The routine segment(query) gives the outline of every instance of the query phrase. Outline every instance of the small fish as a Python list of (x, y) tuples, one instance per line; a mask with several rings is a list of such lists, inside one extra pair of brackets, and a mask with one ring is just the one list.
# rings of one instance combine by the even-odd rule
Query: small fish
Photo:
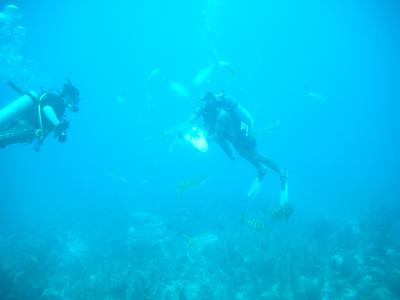
[(187, 88), (182, 83), (174, 81), (169, 81), (168, 83), (170, 88), (177, 96), (186, 97), (190, 97), (190, 94)]
[(147, 81), (153, 80), (155, 78), (160, 75), (161, 71), (160, 69), (156, 68), (151, 71), (151, 72), (146, 78)]
[(214, 244), (219, 240), (218, 236), (212, 233), (203, 233), (205, 234), (200, 234), (192, 237), (188, 236), (186, 236), (186, 242), (189, 247), (197, 250)]
[(241, 223), (245, 224), (254, 229), (258, 231), (261, 231), (265, 229), (265, 222), (262, 220), (255, 218), (251, 218), (244, 215), (242, 215), (241, 222)]
[(190, 179), (181, 181), (177, 186), (176, 189), (179, 197), (182, 198), (184, 193), (193, 188), (199, 186), (203, 184), (207, 181), (208, 176), (197, 176)]
[(183, 144), (183, 133), (186, 127), (186, 125), (180, 123), (169, 129), (165, 131), (164, 132), (163, 134), (169, 144), (169, 152), (173, 152), (176, 147)]
[(288, 221), (289, 217), (293, 214), (293, 208), (287, 203), (284, 204), (275, 206), (271, 212), (271, 216), (272, 220), (277, 221), (283, 220)]
[(223, 59), (222, 58), (220, 54), (217, 51), (214, 46), (211, 45), (210, 48), (214, 56), (217, 63), (217, 66), (222, 69), (227, 69), (231, 75), (232, 77), (236, 76), (238, 72), (232, 67), (232, 63)]
[(223, 4), (223, 2), (217, 1), (213, 1), (212, 5), (216, 7), (222, 6)]
[(125, 97), (121, 96), (118, 96), (116, 99), (116, 101), (122, 105), (126, 103), (126, 101)]
[(227, 61), (219, 60), (218, 62), (218, 66), (221, 67), (229, 67), (233, 64), (232, 63)]
[(263, 129), (255, 132), (256, 135), (265, 134), (270, 134), (274, 131), (282, 127), (282, 122), (279, 120), (274, 120), (276, 121), (272, 121), (266, 126), (267, 127)]
[(221, 60), (217, 62), (219, 67), (222, 69), (227, 69), (230, 74), (230, 75), (234, 76), (237, 75), (238, 72), (234, 69), (231, 62)]
[(193, 80), (193, 85), (196, 86), (200, 85), (209, 80), (210, 77), (215, 67), (215, 64), (211, 64), (211, 65), (205, 68), (200, 70), (196, 75)]
[(149, 125), (149, 121), (145, 119), (138, 119), (135, 121), (137, 125), (144, 127), (148, 127)]
[(109, 177), (113, 179), (114, 180), (121, 182), (119, 183), (124, 183), (124, 184), (128, 182), (128, 181), (127, 177), (123, 176), (119, 171), (115, 170), (114, 170), (109, 173)]
[(151, 96), (149, 95), (151, 94), (145, 93), (145, 98), (146, 98), (145, 102), (145, 106), (149, 109), (153, 108), (152, 107), (152, 104), (153, 100)]
[(218, 63), (219, 68), (227, 70), (231, 77), (232, 78), (237, 76), (238, 74), (237, 70), (233, 67), (231, 62), (220, 60), (216, 63)]
[(326, 102), (326, 98), (320, 93), (316, 92), (311, 92), (313, 91), (306, 93), (307, 97), (308, 97), (313, 100), (317, 102), (324, 103)]

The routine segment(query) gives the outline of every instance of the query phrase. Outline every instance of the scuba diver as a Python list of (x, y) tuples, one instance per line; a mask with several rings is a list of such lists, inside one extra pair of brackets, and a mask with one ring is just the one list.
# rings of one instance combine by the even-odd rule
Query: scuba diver
[(66, 131), (69, 127), (69, 123), (65, 118), (65, 114), (67, 108), (73, 112), (78, 112), (79, 96), (79, 90), (72, 84), (70, 80), (66, 79), (61, 91), (53, 89), (46, 91), (42, 89), (40, 93), (23, 91), (11, 82), (8, 82), (9, 86), (21, 95), (21, 96), (0, 110), (0, 149), (8, 145), (19, 143), (30, 143), (35, 141), (35, 150), (39, 151), (41, 145), (46, 137), (52, 132), (60, 143), (65, 143), (67, 139)]
[(273, 170), (279, 176), (281, 183), (281, 203), (287, 203), (287, 171), (281, 168), (271, 159), (259, 153), (256, 147), (256, 139), (253, 131), (254, 121), (249, 112), (239, 103), (234, 99), (222, 93), (216, 95), (210, 92), (206, 92), (200, 99), (188, 121), (189, 125), (193, 123), (202, 116), (205, 131), (207, 132), (207, 141), (214, 141), (221, 147), (224, 152), (233, 162), (234, 158), (229, 143), (236, 149), (240, 156), (250, 162), (256, 168), (258, 175), (251, 187), (248, 193), (248, 197), (252, 199), (256, 197), (261, 187), (261, 182), (265, 175), (268, 168)]

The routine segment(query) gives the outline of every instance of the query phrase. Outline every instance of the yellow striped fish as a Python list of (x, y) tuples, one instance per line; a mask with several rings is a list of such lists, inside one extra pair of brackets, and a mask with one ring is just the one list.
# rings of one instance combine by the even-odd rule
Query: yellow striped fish
[(265, 229), (266, 228), (265, 223), (263, 220), (255, 218), (252, 218), (245, 215), (242, 215), (241, 219), (241, 223), (245, 224), (250, 227), (258, 231), (261, 231)]

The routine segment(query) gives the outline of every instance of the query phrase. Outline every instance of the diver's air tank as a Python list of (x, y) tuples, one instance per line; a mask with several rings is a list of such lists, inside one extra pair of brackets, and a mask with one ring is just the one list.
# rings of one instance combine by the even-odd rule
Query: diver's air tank
[(249, 128), (249, 129), (253, 129), (254, 125), (254, 120), (248, 110), (238, 103), (237, 111), (238, 117), (241, 121), (245, 123)]
[[(34, 101), (29, 95), (23, 95), (18, 98), (0, 110), (0, 129), (1, 129), (14, 122), (18, 120), (34, 106)], [(37, 97), (37, 93), (31, 91), (32, 96)]]

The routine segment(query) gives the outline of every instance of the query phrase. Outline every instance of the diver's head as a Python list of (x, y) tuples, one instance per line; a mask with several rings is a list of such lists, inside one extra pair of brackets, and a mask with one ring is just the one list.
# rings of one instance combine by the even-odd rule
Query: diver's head
[(74, 87), (69, 79), (66, 79), (66, 83), (64, 84), (62, 89), (61, 96), (63, 97), (65, 104), (70, 110), (74, 112), (78, 112), (79, 110), (78, 106), (80, 101), (79, 92), (79, 90), (75, 87)]
[(226, 95), (224, 91), (220, 91), (219, 93), (214, 96), (219, 100), (222, 100), (226, 98)]
[(215, 95), (211, 92), (205, 92), (201, 97), (201, 102), (206, 103), (211, 103), (215, 101), (216, 99)]

